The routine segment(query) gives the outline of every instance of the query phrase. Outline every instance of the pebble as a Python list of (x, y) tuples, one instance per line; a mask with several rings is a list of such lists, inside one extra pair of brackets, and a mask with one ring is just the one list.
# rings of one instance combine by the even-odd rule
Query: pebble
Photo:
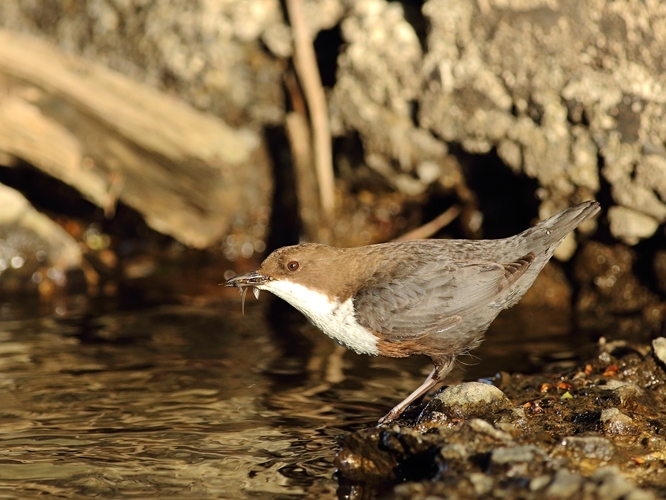
[(639, 430), (630, 417), (624, 414), (617, 408), (609, 408), (602, 411), (600, 419), (604, 430), (606, 434), (623, 435), (631, 435), (638, 434)]
[(579, 474), (571, 472), (565, 469), (558, 470), (552, 483), (548, 487), (545, 492), (545, 496), (548, 498), (570, 498), (578, 491), (584, 480), (584, 478)]
[(602, 437), (592, 436), (581, 437), (575, 436), (570, 436), (562, 439), (558, 446), (560, 449), (558, 454), (570, 454), (574, 456), (577, 461), (585, 459), (592, 459), (604, 461), (610, 461), (615, 451), (613, 444), (607, 439)]
[(499, 411), (512, 409), (512, 404), (503, 392), (495, 386), (477, 382), (468, 382), (447, 387), (433, 399), (424, 412), (426, 414), (433, 412), (440, 412), (451, 418), (461, 419), (482, 418), (494, 418)]
[(655, 355), (662, 363), (666, 364), (666, 338), (662, 337), (657, 337), (659, 338), (654, 339), (652, 343), (653, 350)]

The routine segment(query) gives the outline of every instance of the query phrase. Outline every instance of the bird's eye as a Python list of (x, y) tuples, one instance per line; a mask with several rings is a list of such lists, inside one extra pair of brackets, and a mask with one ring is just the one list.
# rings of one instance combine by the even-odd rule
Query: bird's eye
[(296, 261), (290, 261), (287, 265), (287, 269), (290, 271), (296, 271), (298, 270), (300, 266), (298, 262)]

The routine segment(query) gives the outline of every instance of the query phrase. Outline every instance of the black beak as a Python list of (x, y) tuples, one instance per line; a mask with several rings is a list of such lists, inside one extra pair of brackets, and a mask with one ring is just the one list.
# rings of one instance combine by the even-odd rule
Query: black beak
[(270, 280), (270, 278), (262, 275), (255, 270), (247, 273), (236, 276), (230, 279), (226, 282), (225, 286), (232, 286), (240, 288), (255, 286), (265, 283)]

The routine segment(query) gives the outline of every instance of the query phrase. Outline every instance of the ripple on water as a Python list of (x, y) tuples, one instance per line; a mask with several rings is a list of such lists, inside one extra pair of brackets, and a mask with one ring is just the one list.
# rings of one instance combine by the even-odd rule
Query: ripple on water
[[(333, 461), (339, 438), (350, 430), (369, 425), (420, 383), (430, 367), (420, 359), (392, 360), (362, 357), (336, 349), (328, 339), (303, 324), (299, 315), (268, 324), (265, 306), (253, 302), (243, 318), (236, 303), (206, 307), (169, 306), (145, 311), (123, 312), (68, 318), (31, 318), (0, 322), (0, 491), (8, 490), (25, 499), (47, 494), (64, 496), (216, 498), (336, 498)], [(499, 340), (485, 345), (501, 359), (511, 359), (516, 370), (515, 357), (526, 358), (524, 352), (515, 353), (515, 342)], [(493, 375), (495, 367), (472, 366), (457, 372), (459, 378)]]

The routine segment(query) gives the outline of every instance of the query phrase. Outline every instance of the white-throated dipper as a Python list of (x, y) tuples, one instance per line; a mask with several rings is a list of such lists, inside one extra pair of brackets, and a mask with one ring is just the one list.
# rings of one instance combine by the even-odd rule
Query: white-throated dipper
[(253, 287), (257, 297), (259, 290), (267, 290), (283, 299), (300, 311), (316, 326), (338, 343), (360, 354), (402, 357), (418, 354), (428, 356), (435, 366), (423, 384), (378, 422), (387, 423), (397, 419), (409, 405), (445, 378), (452, 368), (457, 356), (469, 352), (482, 342), (484, 333), (500, 311), (516, 304), (528, 289), (566, 235), (581, 223), (599, 211), (599, 203), (588, 201), (564, 211), (515, 236), (496, 240), (451, 240), (437, 239), (394, 242), (351, 248), (340, 248), (308, 243), (280, 248), (271, 253), (256, 270), (230, 279), (225, 285), (238, 287), (244, 297), (247, 287)]

